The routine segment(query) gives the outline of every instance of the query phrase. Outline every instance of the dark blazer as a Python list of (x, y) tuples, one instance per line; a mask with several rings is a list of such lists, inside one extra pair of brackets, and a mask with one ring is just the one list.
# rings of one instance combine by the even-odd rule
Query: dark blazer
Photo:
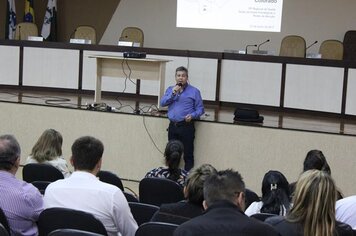
[(232, 236), (278, 236), (278, 232), (270, 226), (257, 220), (248, 217), (234, 204), (228, 201), (218, 201), (209, 207), (205, 213), (190, 220), (177, 227), (174, 236), (217, 236), (215, 235)]
[[(285, 217), (281, 216), (277, 216), (275, 217), (271, 217), (266, 219), (265, 222), (272, 225), (280, 234), (282, 236), (302, 236), (304, 235), (303, 231), (303, 227), (301, 224), (297, 223), (293, 223), (286, 221)], [(336, 222), (336, 232), (335, 236), (352, 236), (353, 234), (352, 228), (348, 225), (340, 222)]]
[(193, 218), (202, 214), (204, 210), (202, 205), (199, 205), (195, 204), (185, 201), (179, 201), (181, 202), (166, 204), (162, 204), (160, 208), (153, 216), (151, 220), (152, 221), (157, 222), (161, 222), (177, 224), (179, 225)]

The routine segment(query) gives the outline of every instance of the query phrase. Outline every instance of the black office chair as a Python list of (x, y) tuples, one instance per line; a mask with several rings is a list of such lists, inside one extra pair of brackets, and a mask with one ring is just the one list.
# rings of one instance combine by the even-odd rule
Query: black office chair
[(123, 191), (124, 191), (124, 187), (120, 178), (115, 174), (109, 171), (104, 171), (102, 170), (98, 172), (97, 177), (98, 177), (100, 181), (114, 185), (121, 189)]
[(8, 221), (6, 216), (2, 209), (0, 207), (0, 224), (5, 228), (9, 235), (10, 235), (10, 229)]
[(139, 202), (139, 200), (132, 194), (124, 191), (123, 193), (125, 196), (127, 201), (130, 202)]
[(0, 236), (9, 236), (9, 233), (8, 232), (2, 224), (0, 222)]
[(343, 53), (343, 59), (346, 60), (356, 60), (356, 31), (354, 30), (350, 30), (345, 33), (343, 41), (344, 52)]
[(37, 223), (40, 236), (47, 236), (51, 232), (57, 229), (74, 229), (87, 231), (104, 235), (107, 235), (107, 231), (101, 221), (95, 218), (92, 214), (82, 211), (72, 209), (62, 208), (55, 207), (57, 208), (49, 208), (44, 210), (40, 215)]
[(148, 222), (139, 226), (139, 227), (136, 232), (135, 236), (149, 236), (153, 235), (166, 236), (172, 236), (175, 230), (178, 226), (178, 225), (168, 223), (158, 222)]
[(257, 213), (252, 215), (249, 217), (254, 218), (260, 221), (264, 221), (268, 218), (270, 217), (277, 216), (276, 214), (264, 213)]
[(139, 200), (141, 203), (145, 203), (159, 206), (164, 203), (173, 203), (178, 202), (184, 199), (183, 190), (179, 184), (171, 180), (163, 178), (145, 178), (140, 181), (139, 186)]
[(142, 224), (150, 221), (152, 217), (159, 208), (158, 206), (142, 203), (133, 202), (129, 202), (130, 209), (133, 216), (139, 226)]
[(23, 170), (22, 169), (23, 180), (29, 183), (31, 183), (35, 181), (46, 181), (53, 182), (60, 179), (64, 179), (64, 176), (60, 170), (49, 164), (37, 163), (32, 163), (24, 165)]
[(45, 191), (47, 187), (51, 182), (49, 181), (35, 181), (31, 183), (33, 185), (39, 190), (42, 195), (44, 195)]
[(99, 234), (87, 231), (72, 229), (57, 229), (48, 234), (48, 236), (104, 236), (101, 234)]
[(256, 201), (260, 201), (260, 199), (257, 194), (253, 191), (249, 189), (246, 188), (245, 191), (245, 208), (247, 209), (251, 204), (252, 203)]

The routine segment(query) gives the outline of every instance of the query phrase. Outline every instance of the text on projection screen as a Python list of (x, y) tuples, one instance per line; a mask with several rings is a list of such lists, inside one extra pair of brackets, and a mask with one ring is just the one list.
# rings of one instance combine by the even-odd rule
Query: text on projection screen
[(177, 27), (214, 29), (233, 30), (255, 31), (276, 32), (280, 32), (281, 24), (283, 0), (177, 0)]

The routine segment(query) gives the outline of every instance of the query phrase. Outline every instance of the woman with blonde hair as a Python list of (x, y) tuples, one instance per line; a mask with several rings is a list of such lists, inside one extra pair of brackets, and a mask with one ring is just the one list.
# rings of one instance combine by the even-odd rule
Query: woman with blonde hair
[(267, 219), (266, 222), (274, 226), (279, 232), (281, 236), (332, 236), (336, 235), (343, 236), (353, 235), (351, 227), (336, 221), (335, 216), (335, 206), (337, 195), (337, 191), (333, 179), (327, 172), (318, 170), (310, 170), (301, 174), (301, 175), (296, 185), (295, 195), (293, 197), (293, 205), (286, 217), (272, 217)]
[(57, 168), (63, 173), (64, 177), (67, 177), (71, 174), (68, 168), (67, 161), (63, 158), (62, 153), (62, 147), (63, 139), (61, 134), (57, 131), (53, 129), (46, 129), (42, 134), (37, 141), (33, 147), (30, 156), (26, 159), (26, 164), (33, 163), (44, 163), (49, 164)]

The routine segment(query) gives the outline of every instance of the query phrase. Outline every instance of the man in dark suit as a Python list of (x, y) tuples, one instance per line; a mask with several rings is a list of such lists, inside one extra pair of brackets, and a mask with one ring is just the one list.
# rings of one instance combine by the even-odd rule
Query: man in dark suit
[(251, 236), (278, 236), (278, 234), (271, 226), (248, 217), (244, 214), (245, 204), (245, 185), (240, 174), (237, 172), (230, 169), (224, 171), (220, 171), (216, 174), (209, 177), (204, 184), (204, 200), (203, 204), (206, 211), (203, 215), (194, 218), (179, 226), (175, 231), (174, 236), (192, 236), (196, 235), (213, 236), (218, 235), (231, 236)]

